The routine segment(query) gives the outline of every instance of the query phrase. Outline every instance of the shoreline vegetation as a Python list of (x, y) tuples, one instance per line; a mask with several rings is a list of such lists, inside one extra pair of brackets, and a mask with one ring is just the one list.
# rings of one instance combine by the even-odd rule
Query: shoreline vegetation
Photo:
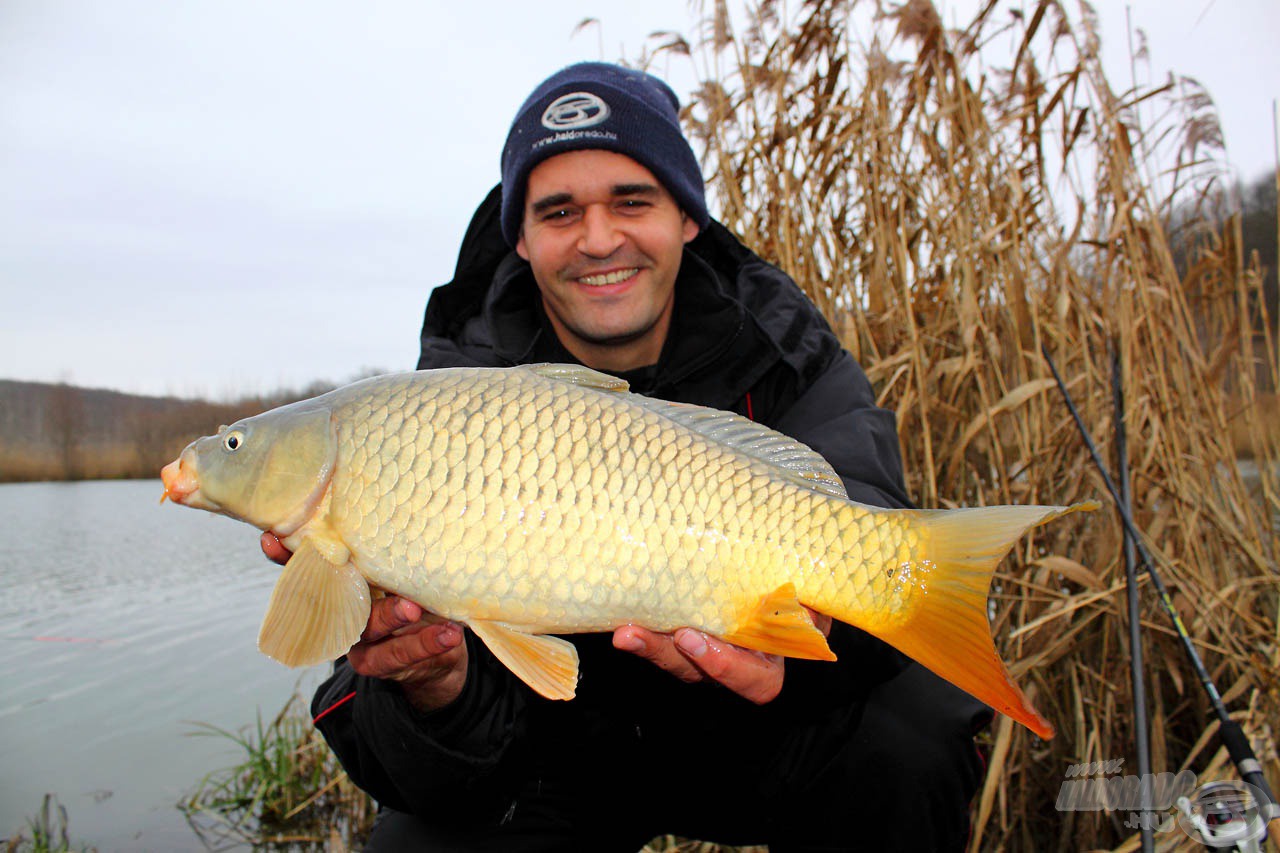
[[(1231, 179), (1210, 94), (1185, 77), (1117, 90), (1101, 71), (1096, 22), (1088, 5), (990, 3), (962, 26), (947, 29), (930, 1), (913, 0), (888, 8), (854, 0), (790, 5), (762, 2), (740, 21), (720, 1), (699, 4), (693, 37), (657, 32), (632, 65), (690, 62), (702, 84), (682, 116), (703, 162), (713, 209), (751, 247), (795, 277), (866, 369), (884, 406), (896, 412), (909, 490), (923, 507), (1079, 501), (1106, 495), (1040, 353), (1051, 352), (1104, 456), (1115, 458), (1110, 352), (1121, 355), (1134, 511), (1178, 611), (1234, 717), (1251, 739), (1273, 788), (1279, 788), (1280, 648), (1280, 403), (1280, 330), (1277, 285), (1277, 174), (1247, 185)], [(971, 850), (1138, 849), (1138, 837), (1120, 812), (1055, 810), (1067, 767), (1135, 756), (1122, 535), (1113, 512), (1072, 517), (1028, 537), (997, 573), (991, 620), (1001, 656), (1060, 733), (1049, 743), (1001, 720), (980, 737), (988, 774), (973, 804)], [(1233, 776), (1212, 712), (1162, 610), (1146, 590), (1142, 613), (1153, 773), (1194, 771), (1200, 784)], [(232, 417), (186, 402), (182, 430), (156, 431), (145, 417), (100, 447), (130, 464), (99, 465), (50, 420), (32, 432), (54, 449), (27, 454), (0, 428), (0, 480), (61, 471), (96, 477), (130, 469), (151, 477), (188, 441)], [(264, 820), (263, 797), (226, 794), (227, 803), (247, 799), (248, 824)], [(650, 850), (716, 850), (715, 846), (665, 839)], [(1158, 838), (1162, 850), (1200, 849), (1182, 835)], [(316, 736), (305, 717), (291, 735), (300, 748)], [(1235, 462), (1251, 458), (1257, 478), (1246, 483)], [(281, 765), (267, 762), (255, 774), (277, 774)]]
[[(319, 380), (301, 389), (282, 389), (266, 395), (253, 395), (222, 402), (199, 399), (143, 396), (102, 389), (84, 388), (65, 383), (53, 384), (0, 379), (0, 483), (12, 482), (158, 478), (161, 467), (174, 459), (190, 441), (215, 431), (219, 426), (272, 408), (325, 393), (338, 385)], [(353, 382), (383, 371), (364, 369), (346, 381)]]
[(309, 717), (307, 698), (296, 692), (269, 724), (264, 724), (260, 709), (256, 725), (234, 732), (199, 722), (192, 735), (224, 738), (242, 749), (244, 760), (237, 765), (208, 773), (192, 792), (177, 804), (195, 833), (209, 849), (221, 849), (232, 843), (283, 850), (317, 850), (340, 851), (357, 849), (371, 828), (376, 808), (371, 799), (351, 782)]

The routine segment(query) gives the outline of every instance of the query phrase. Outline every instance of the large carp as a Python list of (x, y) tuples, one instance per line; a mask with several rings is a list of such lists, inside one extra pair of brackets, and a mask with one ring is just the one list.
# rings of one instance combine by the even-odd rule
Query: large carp
[(371, 587), (398, 594), (471, 629), (506, 666), (544, 697), (566, 700), (574, 695), (578, 669), (574, 645), (550, 634), (609, 631), (628, 622), (661, 632), (691, 626), (747, 648), (800, 658), (835, 659), (805, 606), (872, 633), (1045, 738), (1053, 731), (1011, 681), (993, 646), (985, 608), (993, 568), (1024, 531), (1077, 507), (994, 507), (943, 511), (885, 510), (851, 502), (831, 466), (806, 446), (732, 413), (650, 399), (629, 393), (625, 382), (580, 366), (538, 365), (507, 369), (453, 368), (375, 377), (237, 422), (191, 444), (162, 472), (166, 496), (175, 502), (228, 515), (276, 533), (293, 552), (275, 588), (258, 638), (261, 651), (292, 667), (338, 658), (358, 640), (369, 616)]

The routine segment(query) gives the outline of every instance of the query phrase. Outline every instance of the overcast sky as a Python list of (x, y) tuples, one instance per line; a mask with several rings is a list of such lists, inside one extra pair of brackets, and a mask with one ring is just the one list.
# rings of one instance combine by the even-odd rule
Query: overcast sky
[[(685, 0), (630, 2), (329, 2), (0, 0), (0, 378), (54, 381), (156, 394), (233, 396), (324, 379), (345, 380), (363, 368), (403, 369), (416, 362), (418, 332), (428, 290), (451, 277), (458, 244), (473, 208), (498, 178), (498, 155), (513, 112), (536, 82), (571, 61), (635, 56), (651, 31), (692, 29)], [(1272, 101), (1280, 95), (1280, 5), (1271, 0), (1132, 0), (1131, 17), (1147, 33), (1154, 77), (1171, 70), (1198, 78), (1218, 101), (1231, 159), (1246, 180), (1273, 166)], [(1129, 84), (1123, 5), (1099, 1), (1110, 73), (1117, 89)], [(688, 66), (674, 60), (668, 75), (683, 96), (694, 78)], [(604, 23), (573, 36), (574, 27), (589, 14)]]

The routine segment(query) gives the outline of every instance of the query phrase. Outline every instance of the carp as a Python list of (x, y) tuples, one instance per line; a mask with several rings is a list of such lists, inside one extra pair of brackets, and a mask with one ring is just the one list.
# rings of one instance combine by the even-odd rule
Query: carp
[(393, 593), (468, 627), (518, 677), (547, 699), (572, 699), (579, 673), (576, 648), (555, 634), (610, 631), (627, 623), (665, 632), (688, 625), (749, 649), (798, 658), (835, 659), (806, 607), (872, 633), (1042, 737), (1052, 737), (1052, 728), (1011, 680), (993, 645), (986, 610), (993, 568), (1027, 529), (1090, 504), (926, 510), (883, 509), (852, 502), (831, 465), (806, 446), (736, 414), (633, 395), (624, 381), (580, 366), (547, 364), (505, 368), (448, 368), (374, 377), (239, 421), (192, 443), (162, 472), (166, 498), (187, 506), (221, 513), (275, 533), (293, 553), (274, 588), (259, 635), (260, 651), (291, 667), (337, 659), (361, 638), (375, 590)]

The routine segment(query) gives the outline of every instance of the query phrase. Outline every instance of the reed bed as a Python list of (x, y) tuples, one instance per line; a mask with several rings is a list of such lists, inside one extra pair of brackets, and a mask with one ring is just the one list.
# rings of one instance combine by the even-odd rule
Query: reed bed
[[(1213, 230), (1194, 210), (1221, 185), (1220, 138), (1208, 96), (1189, 82), (1114, 91), (1099, 65), (1097, 25), (1087, 4), (1075, 15), (1053, 0), (1027, 6), (989, 2), (962, 28), (946, 27), (931, 2), (911, 0), (898, 6), (817, 0), (800, 4), (752, 3), (744, 21), (732, 18), (722, 1), (702, 6), (699, 38), (657, 33), (640, 63), (687, 52), (703, 83), (683, 118), (700, 148), (718, 216), (756, 250), (788, 271), (824, 311), (878, 388), (881, 404), (897, 413), (909, 489), (922, 506), (1071, 502), (1107, 496), (1040, 352), (1044, 347), (1056, 362), (1102, 452), (1116, 464), (1110, 352), (1121, 357), (1134, 513), (1181, 615), (1227, 703), (1252, 739), (1274, 787), (1280, 776), (1273, 738), (1280, 725), (1277, 610), (1280, 501), (1277, 427), (1266, 419), (1279, 371), (1276, 318), (1267, 315), (1258, 260), (1242, 257), (1238, 217)], [(1060, 733), (1050, 743), (1002, 722), (987, 737), (989, 772), (973, 813), (975, 850), (1070, 850), (1137, 843), (1121, 812), (1054, 810), (1068, 765), (1125, 758), (1124, 773), (1136, 774), (1121, 528), (1113, 511), (1059, 521), (1024, 541), (996, 579), (992, 620), (1003, 656)], [(1231, 776), (1206, 699), (1145, 579), (1142, 617), (1155, 772), (1193, 769), (1202, 782)], [(1252, 490), (1238, 474), (1234, 439), (1258, 462)], [(1161, 845), (1191, 840), (1177, 832), (1161, 836)]]

